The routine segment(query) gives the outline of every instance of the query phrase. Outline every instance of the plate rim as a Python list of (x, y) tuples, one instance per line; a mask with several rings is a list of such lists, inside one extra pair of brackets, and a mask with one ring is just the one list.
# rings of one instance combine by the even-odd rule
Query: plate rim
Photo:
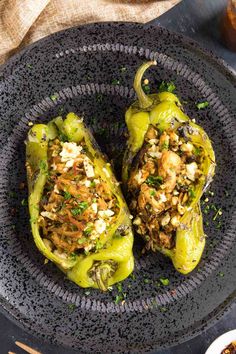
[[(119, 21), (111, 22), (108, 21), (104, 22), (98, 22), (75, 26), (70, 27), (53, 33), (40, 39), (35, 42), (30, 44), (16, 53), (0, 66), (0, 74), (5, 72), (3, 71), (9, 67), (13, 72), (3, 77), (3, 81), (10, 75), (14, 75), (14, 73), (16, 61), (22, 57), (27, 52), (36, 47), (44, 44), (47, 40), (51, 39), (59, 34), (82, 28), (91, 28), (95, 26), (103, 28), (107, 25), (122, 25), (135, 27), (136, 26), (143, 27), (144, 30), (151, 29), (160, 30), (176, 38), (189, 48), (196, 51), (201, 55), (223, 75), (229, 80), (235, 89), (236, 85), (236, 73), (227, 62), (213, 53), (213, 52), (203, 47), (196, 41), (179, 33), (177, 33), (165, 27), (148, 23), (144, 24), (136, 22), (125, 22)], [(230, 308), (235, 301), (236, 295), (236, 290), (226, 298), (224, 302), (220, 304), (217, 308), (208, 315), (210, 317), (206, 324), (199, 325), (196, 330), (191, 330), (186, 334), (181, 335), (181, 337), (174, 337), (170, 345), (164, 346), (160, 344), (159, 349), (164, 348), (170, 348), (183, 343), (193, 338), (202, 333), (202, 331), (211, 327), (223, 316), (230, 310)], [(27, 324), (17, 318), (16, 310), (14, 315), (14, 307), (8, 304), (6, 300), (0, 297), (0, 312), (18, 326), (24, 330), (37, 338), (38, 337), (49, 343), (58, 345), (57, 340), (49, 340), (42, 337), (40, 333), (36, 333), (34, 329), (30, 328), (30, 324)], [(158, 342), (152, 342), (155, 347)], [(73, 349), (73, 348), (63, 345), (63, 347)], [(13, 310), (8, 310), (11, 306)]]

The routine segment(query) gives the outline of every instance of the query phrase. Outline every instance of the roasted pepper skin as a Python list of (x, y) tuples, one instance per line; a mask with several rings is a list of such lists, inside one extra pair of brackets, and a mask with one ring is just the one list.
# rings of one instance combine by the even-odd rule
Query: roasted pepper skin
[[(115, 261), (118, 265), (114, 274), (108, 278), (107, 286), (110, 286), (125, 279), (133, 271), (134, 265), (134, 261), (132, 252), (133, 240), (133, 236), (129, 211), (125, 202), (118, 184), (113, 174), (110, 164), (106, 162), (96, 143), (91, 134), (80, 119), (73, 113), (69, 113), (64, 121), (61, 116), (46, 124), (37, 124), (32, 127), (28, 134), (26, 145), (26, 163), (29, 195), (28, 199), (29, 203), (30, 222), (33, 236), (36, 245), (39, 250), (45, 257), (53, 262), (75, 283), (84, 288), (90, 287), (95, 288), (99, 288), (98, 283), (88, 274), (94, 262), (100, 262), (104, 264), (108, 261)], [(94, 163), (95, 170), (102, 180), (106, 181), (117, 199), (120, 207), (120, 211), (117, 217), (116, 223), (112, 225), (108, 232), (101, 235), (99, 240), (103, 246), (100, 250), (88, 254), (74, 255), (65, 259), (61, 258), (46, 247), (41, 236), (38, 223), (39, 213), (39, 205), (47, 179), (48, 171), (48, 166), (47, 153), (49, 140), (59, 137), (63, 134), (69, 142), (79, 143), (84, 138), (90, 156)]]
[(200, 208), (200, 199), (210, 183), (214, 175), (215, 167), (215, 157), (212, 145), (210, 140), (203, 128), (196, 124), (182, 111), (180, 102), (176, 95), (168, 92), (146, 95), (143, 91), (141, 84), (142, 77), (147, 68), (157, 64), (154, 62), (146, 62), (137, 71), (134, 81), (134, 86), (138, 99), (130, 106), (126, 112), (125, 117), (129, 135), (127, 146), (123, 161), (122, 178), (125, 187), (127, 185), (133, 161), (142, 147), (144, 142), (144, 138), (150, 124), (156, 127), (161, 131), (169, 129), (176, 131), (180, 128), (183, 129), (185, 135), (195, 146), (203, 148), (204, 161), (202, 165), (203, 174), (200, 178), (195, 193), (196, 194), (191, 203), (187, 212), (181, 217), (180, 224), (186, 225), (186, 230), (177, 227), (175, 247), (171, 250), (159, 247), (159, 251), (170, 257), (176, 269), (181, 273), (186, 274), (192, 271), (200, 261), (205, 244), (205, 237), (203, 229), (203, 225), (202, 216)]

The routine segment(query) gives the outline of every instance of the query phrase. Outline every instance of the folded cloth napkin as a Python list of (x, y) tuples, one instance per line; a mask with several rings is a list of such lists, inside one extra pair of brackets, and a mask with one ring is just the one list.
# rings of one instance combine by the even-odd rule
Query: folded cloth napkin
[(20, 48), (54, 32), (70, 27), (87, 23), (106, 21), (127, 21), (140, 22), (144, 23), (156, 18), (179, 2), (181, 0), (161, 0), (157, 1), (153, 0), (86, 0), (0, 0), (0, 38), (1, 42), (0, 51), (0, 65)]

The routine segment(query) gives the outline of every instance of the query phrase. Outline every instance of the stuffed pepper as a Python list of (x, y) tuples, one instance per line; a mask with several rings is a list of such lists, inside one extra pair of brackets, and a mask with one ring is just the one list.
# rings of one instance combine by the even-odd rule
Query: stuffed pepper
[(79, 117), (73, 113), (69, 113), (64, 121), (62, 117), (56, 118), (47, 124), (36, 124), (30, 129), (26, 143), (26, 164), (28, 181), (30, 222), (35, 243), (41, 253), (49, 260), (55, 263), (67, 276), (71, 280), (80, 286), (85, 288), (89, 287), (98, 288), (104, 291), (110, 286), (125, 279), (132, 272), (134, 264), (132, 251), (133, 237), (129, 212), (117, 182), (113, 174), (110, 164), (105, 161), (92, 136)]
[(131, 212), (134, 216), (133, 223), (136, 231), (145, 241), (145, 250), (159, 251), (170, 257), (176, 269), (183, 274), (191, 272), (199, 262), (205, 245), (205, 239), (202, 216), (200, 206), (200, 198), (213, 178), (215, 167), (215, 157), (211, 142), (205, 131), (183, 112), (177, 96), (169, 92), (162, 92), (155, 94), (146, 95), (142, 88), (142, 77), (147, 68), (157, 63), (153, 62), (146, 62), (138, 69), (134, 81), (134, 86), (138, 99), (127, 111), (125, 116), (129, 137), (123, 164), (123, 180), (128, 196)]

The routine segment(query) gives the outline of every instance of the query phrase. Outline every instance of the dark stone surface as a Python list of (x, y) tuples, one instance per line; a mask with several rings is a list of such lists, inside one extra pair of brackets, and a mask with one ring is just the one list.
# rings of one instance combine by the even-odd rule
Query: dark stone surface
[[(1, 314), (0, 320), (1, 326), (0, 325), (1, 354), (5, 354), (10, 350), (20, 353), (24, 353), (15, 347), (14, 342), (16, 340), (22, 341), (39, 350), (44, 354), (52, 354), (56, 353), (61, 354), (80, 353), (80, 350), (74, 351), (47, 344), (40, 339), (38, 339), (27, 333), (14, 324)], [(199, 336), (185, 343), (167, 350), (158, 351), (159, 354), (183, 354), (187, 353), (194, 354), (203, 354), (210, 343), (217, 336), (226, 331), (236, 327), (236, 306), (234, 305), (228, 314), (227, 314), (221, 319), (211, 328), (204, 332)], [(178, 23), (181, 24), (181, 32), (185, 30), (187, 35), (189, 35), (191, 31), (195, 36), (198, 32), (198, 28), (203, 28), (202, 18), (199, 14), (198, 16), (196, 11), (200, 2), (202, 7), (206, 1), (185, 1), (172, 10), (170, 12), (170, 18), (173, 18), (173, 22), (167, 23), (165, 23), (168, 14), (163, 15), (161, 19), (156, 20), (169, 28), (175, 29), (175, 27), (170, 27), (176, 25), (176, 30), (178, 31)], [(212, 10), (215, 17), (217, 15), (216, 8), (221, 11), (223, 2), (214, 0), (207, 3), (214, 3)], [(222, 47), (216, 41), (216, 37), (213, 36), (214, 40), (212, 41), (214, 45), (208, 40), (209, 46), (212, 50), (217, 47)], [(195, 15), (190, 16), (181, 22), (181, 15), (183, 18), (188, 10), (190, 14), (193, 10)], [(227, 61), (231, 64), (231, 55), (227, 56), (223, 53), (225, 53), (222, 48), (222, 53)], [(197, 21), (191, 21), (191, 19), (195, 19), (195, 16), (200, 19), (201, 24), (197, 25)], [(179, 6), (186, 7), (173, 15), (172, 11), (178, 11)], [(196, 26), (196, 32), (190, 28), (190, 26)], [(196, 40), (201, 41), (201, 37), (197, 34)], [(204, 10), (204, 14), (208, 13), (210, 16), (210, 11)], [(205, 21), (207, 21), (209, 17), (204, 17)], [(203, 31), (203, 37), (205, 41), (205, 36)], [(71, 314), (68, 314), (68, 319), (70, 318)], [(215, 294), (216, 299), (218, 294)], [(203, 309), (205, 304), (202, 304)], [(200, 313), (203, 310), (199, 309)], [(183, 305), (183, 312), (184, 310), (184, 303)], [(217, 33), (213, 31), (212, 33)]]

